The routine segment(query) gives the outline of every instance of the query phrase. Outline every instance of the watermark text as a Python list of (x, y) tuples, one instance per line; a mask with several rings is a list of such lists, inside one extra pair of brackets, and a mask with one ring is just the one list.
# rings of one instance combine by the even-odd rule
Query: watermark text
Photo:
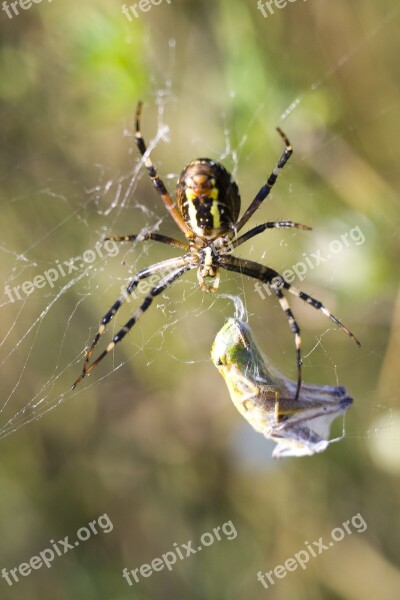
[(2, 578), (11, 586), (20, 581), (20, 577), (26, 577), (31, 574), (33, 570), (37, 570), (44, 566), (50, 569), (56, 556), (62, 556), (90, 538), (92, 534), (97, 535), (100, 529), (103, 533), (110, 533), (113, 529), (113, 525), (108, 515), (105, 513), (98, 518), (92, 521), (86, 526), (79, 528), (76, 533), (76, 540), (69, 541), (69, 536), (65, 536), (65, 538), (56, 542), (52, 538), (49, 544), (51, 547), (46, 548), (37, 555), (30, 558), (29, 562), (24, 562), (15, 568), (8, 570), (3, 568), (1, 574)]
[(32, 294), (37, 289), (43, 288), (48, 284), (52, 289), (59, 277), (66, 277), (78, 271), (87, 265), (93, 263), (97, 257), (103, 258), (103, 250), (109, 257), (114, 257), (118, 254), (119, 250), (118, 246), (115, 241), (109, 240), (102, 242), (98, 241), (95, 245), (95, 250), (89, 249), (84, 252), (81, 256), (74, 257), (62, 262), (57, 259), (54, 264), (55, 266), (34, 277), (32, 281), (28, 280), (12, 288), (8, 285), (5, 286), (4, 291), (11, 303), (14, 302)]
[[(38, 4), (42, 2), (42, 0), (15, 0), (9, 3), (5, 0), (2, 3), (2, 10), (5, 12), (9, 19), (12, 19), (20, 14), (18, 8), (19, 8), (25, 11), (31, 8), (33, 4)], [(48, 0), (49, 3), (53, 0)]]
[[(136, 19), (140, 17), (139, 16), (138, 10), (142, 12), (149, 12), (152, 6), (156, 6), (160, 5), (163, 0), (140, 0), (139, 2), (129, 6), (128, 8), (126, 4), (122, 5), (122, 12), (129, 22), (133, 21), (132, 14)], [(165, 0), (166, 3), (170, 5), (172, 0)]]
[[(257, 9), (260, 11), (264, 18), (266, 18), (270, 15), (274, 15), (274, 6), (279, 9), (283, 9), (287, 6), (288, 2), (292, 3), (298, 0), (257, 0)], [(304, 2), (307, 0), (303, 0)], [(267, 11), (268, 8), (268, 13)]]
[(301, 281), (303, 281), (307, 272), (330, 260), (332, 256), (338, 254), (346, 247), (348, 248), (353, 243), (357, 246), (365, 243), (365, 237), (359, 226), (355, 226), (348, 232), (342, 234), (340, 240), (336, 239), (331, 241), (328, 248), (328, 254), (324, 255), (320, 249), (313, 253), (308, 254), (304, 253), (302, 255), (304, 259), (296, 263), (282, 273), (282, 277), (276, 277), (272, 282), (264, 283), (256, 282), (254, 287), (256, 291), (260, 296), (263, 301), (265, 298), (264, 291), (268, 296), (272, 295), (271, 287), (278, 285), (278, 287), (282, 285), (282, 279), (291, 285), (296, 277)]
[(331, 532), (331, 540), (325, 544), (322, 537), (317, 540), (310, 543), (307, 541), (303, 542), (307, 550), (302, 549), (295, 553), (293, 557), (287, 558), (285, 562), (264, 573), (259, 571), (256, 576), (257, 580), (267, 589), (275, 584), (277, 579), (283, 579), (290, 571), (294, 571), (300, 566), (302, 570), (306, 570), (310, 557), (315, 558), (334, 546), (334, 544), (340, 542), (344, 539), (346, 534), (351, 535), (354, 531), (358, 533), (363, 533), (367, 528), (367, 524), (359, 512), (350, 519), (343, 522), (341, 527), (334, 528)]
[(221, 542), (221, 530), (227, 540), (234, 540), (238, 534), (231, 520), (221, 526), (215, 527), (212, 532), (206, 532), (201, 535), (200, 540), (200, 545), (195, 548), (193, 546), (193, 541), (191, 540), (184, 544), (173, 543), (174, 548), (164, 553), (159, 557), (154, 558), (150, 564), (143, 564), (139, 567), (130, 571), (126, 568), (123, 569), (123, 576), (131, 587), (133, 584), (133, 580), (138, 584), (140, 581), (139, 576), (145, 578), (150, 577), (154, 571), (161, 571), (166, 567), (171, 572), (178, 558), (182, 561), (192, 555), (201, 551), (206, 547), (211, 546), (216, 540)]

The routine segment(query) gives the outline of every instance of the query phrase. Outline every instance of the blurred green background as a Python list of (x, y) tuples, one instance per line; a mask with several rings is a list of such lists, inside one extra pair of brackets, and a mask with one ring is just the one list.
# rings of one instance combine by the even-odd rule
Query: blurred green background
[[(399, 9), (396, 1), (299, 0), (264, 16), (254, 0), (166, 1), (128, 20), (119, 1), (43, 2), (10, 16), (1, 13), (0, 86), (2, 240), (0, 245), (2, 286), (1, 321), (0, 569), (13, 569), (48, 547), (51, 539), (75, 538), (76, 531), (106, 512), (113, 524), (112, 533), (101, 533), (11, 586), (1, 578), (0, 598), (114, 599), (194, 598), (199, 600), (253, 598), (337, 600), (397, 599), (400, 593), (399, 550), (400, 455), (399, 362), (400, 297), (398, 293), (399, 222)], [(121, 247), (117, 256), (100, 256), (91, 266), (12, 302), (3, 288), (17, 286), (96, 245), (105, 233), (128, 234), (150, 227), (169, 235), (178, 235), (138, 160), (133, 138), (133, 113), (138, 98), (144, 99), (143, 134), (154, 149), (152, 156), (171, 191), (183, 166), (199, 155), (220, 160), (235, 173), (245, 208), (259, 189), (283, 149), (274, 127), (280, 125), (291, 139), (295, 152), (271, 196), (249, 225), (283, 217), (313, 226), (313, 232), (271, 231), (245, 244), (238, 253), (282, 271), (320, 249), (325, 257), (330, 243), (358, 226), (366, 241), (346, 247), (295, 283), (324, 302), (363, 341), (360, 351), (322, 315), (290, 299), (302, 330), (306, 382), (346, 385), (355, 402), (346, 419), (346, 437), (314, 458), (271, 460), (272, 444), (251, 430), (232, 406), (224, 382), (208, 358), (214, 336), (234, 310), (231, 300), (199, 293), (195, 272), (165, 292), (119, 347), (72, 393), (69, 388), (79, 373), (85, 351), (103, 315), (136, 269), (180, 252), (151, 244)], [(259, 346), (287, 376), (296, 377), (293, 337), (275, 299), (259, 297), (252, 281), (223, 272), (220, 293), (238, 294), (245, 302)], [(305, 542), (330, 537), (330, 531), (359, 512), (369, 525), (365, 533), (353, 534), (266, 590), (256, 579), (257, 571), (267, 572), (303, 548)], [(191, 539), (197, 544), (201, 534), (231, 519), (239, 535), (233, 540), (222, 539), (200, 553), (129, 587), (122, 574)], [(128, 319), (134, 303), (126, 306), (105, 337)]]

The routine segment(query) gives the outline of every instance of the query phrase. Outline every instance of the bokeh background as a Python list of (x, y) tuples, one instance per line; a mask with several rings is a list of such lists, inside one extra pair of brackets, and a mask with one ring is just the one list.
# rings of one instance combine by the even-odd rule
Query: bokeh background
[[(9, 18), (5, 9), (0, 16), (1, 274), (0, 568), (11, 570), (49, 546), (50, 539), (75, 539), (75, 531), (107, 512), (114, 531), (101, 533), (11, 586), (1, 578), (0, 598), (114, 600), (188, 597), (202, 600), (251, 598), (349, 600), (398, 599), (400, 591), (399, 554), (400, 453), (399, 356), (400, 299), (398, 292), (399, 220), (399, 10), (397, 1), (296, 0), (264, 17), (253, 0), (165, 1), (128, 20), (119, 1), (49, 2), (42, 1)], [(320, 249), (325, 256), (330, 242), (359, 226), (365, 243), (350, 245), (307, 273), (300, 287), (324, 301), (363, 341), (360, 351), (323, 316), (293, 299), (293, 308), (303, 331), (305, 381), (345, 385), (355, 401), (346, 419), (345, 438), (317, 457), (271, 460), (273, 444), (251, 430), (232, 406), (225, 385), (209, 358), (213, 337), (235, 310), (231, 299), (200, 294), (194, 272), (165, 293), (126, 339), (73, 394), (70, 390), (99, 321), (131, 274), (141, 267), (176, 254), (176, 250), (151, 244), (121, 247), (117, 256), (107, 256), (17, 301), (4, 292), (4, 285), (12, 288), (91, 248), (107, 233), (126, 234), (149, 228), (177, 235), (139, 161), (133, 138), (133, 113), (138, 98), (144, 99), (143, 133), (154, 149), (152, 156), (172, 191), (182, 166), (199, 155), (220, 160), (235, 173), (246, 208), (283, 150), (274, 127), (280, 125), (289, 136), (296, 150), (272, 195), (250, 224), (284, 217), (313, 226), (313, 232), (271, 231), (245, 244), (238, 253), (282, 271)], [(273, 298), (260, 299), (252, 281), (225, 273), (219, 292), (241, 296), (260, 347), (288, 377), (295, 377), (294, 341), (279, 307)], [(191, 539), (231, 519), (239, 535), (233, 540), (222, 539), (200, 553), (129, 587), (122, 574)], [(368, 524), (366, 532), (353, 534), (266, 590), (256, 579), (257, 571), (269, 571), (304, 547), (304, 542), (330, 537), (330, 531), (359, 512)], [(107, 334), (126, 321), (134, 303), (129, 304)]]

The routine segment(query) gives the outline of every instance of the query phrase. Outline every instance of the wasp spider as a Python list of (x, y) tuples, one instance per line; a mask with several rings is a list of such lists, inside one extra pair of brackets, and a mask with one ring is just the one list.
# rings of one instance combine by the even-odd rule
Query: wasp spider
[[(114, 236), (107, 238), (116, 242), (128, 242), (150, 240), (175, 247), (186, 252), (183, 256), (162, 261), (141, 270), (131, 278), (125, 292), (120, 296), (104, 316), (93, 341), (87, 352), (82, 371), (73, 388), (98, 365), (101, 360), (122, 340), (152, 303), (153, 299), (189, 270), (197, 269), (200, 290), (214, 292), (218, 289), (221, 268), (249, 276), (269, 285), (277, 297), (295, 338), (297, 366), (297, 384), (296, 399), (299, 395), (302, 375), (301, 370), (302, 363), (300, 330), (283, 291), (293, 294), (324, 314), (343, 330), (359, 345), (358, 340), (322, 303), (288, 283), (280, 274), (271, 268), (252, 261), (235, 257), (231, 254), (234, 249), (255, 236), (270, 228), (293, 228), (308, 230), (312, 228), (288, 220), (265, 222), (240, 235), (239, 233), (269, 194), (280, 172), (285, 166), (293, 151), (288, 138), (279, 128), (277, 130), (286, 146), (275, 167), (243, 215), (239, 217), (241, 202), (238, 186), (222, 164), (207, 158), (196, 159), (186, 166), (178, 179), (175, 204), (161, 179), (146, 148), (140, 126), (142, 103), (139, 101), (136, 111), (136, 122), (135, 141), (150, 177), (166, 208), (187, 240), (182, 241), (157, 233), (149, 233), (141, 235)], [(104, 333), (108, 324), (141, 280), (165, 271), (169, 271), (152, 289), (128, 321), (116, 334), (103, 352), (91, 363), (91, 357), (100, 338)]]

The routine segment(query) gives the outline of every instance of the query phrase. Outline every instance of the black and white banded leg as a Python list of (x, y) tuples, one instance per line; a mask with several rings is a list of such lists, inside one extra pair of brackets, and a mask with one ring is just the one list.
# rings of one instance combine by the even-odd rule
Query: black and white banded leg
[(302, 363), (301, 352), (301, 343), (300, 330), (291, 310), (288, 302), (282, 292), (283, 289), (298, 297), (318, 311), (319, 310), (339, 327), (360, 347), (361, 344), (351, 331), (339, 320), (319, 301), (302, 291), (288, 283), (279, 273), (268, 267), (252, 261), (237, 258), (229, 255), (226, 255), (220, 258), (220, 267), (249, 276), (262, 282), (268, 284), (277, 296), (282, 309), (285, 313), (292, 331), (295, 337), (298, 377), (298, 382), (296, 394), (296, 399), (298, 398), (301, 386), (301, 367)]
[(309, 231), (313, 229), (309, 226), (298, 223), (295, 223), (289, 220), (279, 221), (267, 222), (263, 224), (256, 226), (241, 236), (235, 239), (231, 242), (232, 247), (236, 247), (240, 245), (263, 232), (267, 229), (278, 228), (294, 228)]
[(185, 221), (183, 217), (177, 209), (165, 185), (158, 174), (156, 168), (151, 159), (141, 132), (140, 121), (143, 102), (139, 101), (136, 110), (135, 133), (135, 141), (139, 151), (143, 158), (145, 166), (155, 188), (161, 197), (166, 208), (180, 229), (184, 234), (187, 239), (194, 239), (194, 234)]
[(93, 369), (125, 334), (121, 338), (116, 340), (116, 338), (122, 330), (114, 337), (112, 342), (108, 345), (106, 350), (90, 365), (90, 360), (100, 338), (105, 332), (107, 326), (124, 303), (137, 287), (140, 281), (147, 278), (152, 275), (168, 270), (173, 272), (162, 278), (159, 285), (154, 287), (134, 315), (138, 319), (137, 315), (139, 311), (144, 312), (152, 302), (148, 303), (148, 298), (159, 294), (167, 287), (188, 270), (195, 267), (188, 265), (184, 257), (165, 260), (138, 272), (130, 281), (125, 290), (102, 318), (101, 323), (93, 341), (87, 352), (81, 375), (78, 378), (73, 384), (72, 389), (74, 389), (81, 380), (93, 370)]
[(105, 241), (109, 240), (117, 242), (133, 242), (137, 241), (141, 242), (150, 240), (159, 242), (188, 251), (190, 247), (187, 243), (177, 240), (176, 239), (162, 234), (154, 233), (147, 233), (143, 234), (136, 234), (124, 236), (112, 236), (104, 237)]
[(278, 177), (280, 170), (282, 170), (293, 153), (292, 147), (288, 138), (280, 128), (276, 128), (285, 143), (285, 148), (283, 153), (272, 172), (268, 178), (266, 183), (259, 191), (245, 212), (235, 225), (235, 232), (238, 233), (269, 194)]

